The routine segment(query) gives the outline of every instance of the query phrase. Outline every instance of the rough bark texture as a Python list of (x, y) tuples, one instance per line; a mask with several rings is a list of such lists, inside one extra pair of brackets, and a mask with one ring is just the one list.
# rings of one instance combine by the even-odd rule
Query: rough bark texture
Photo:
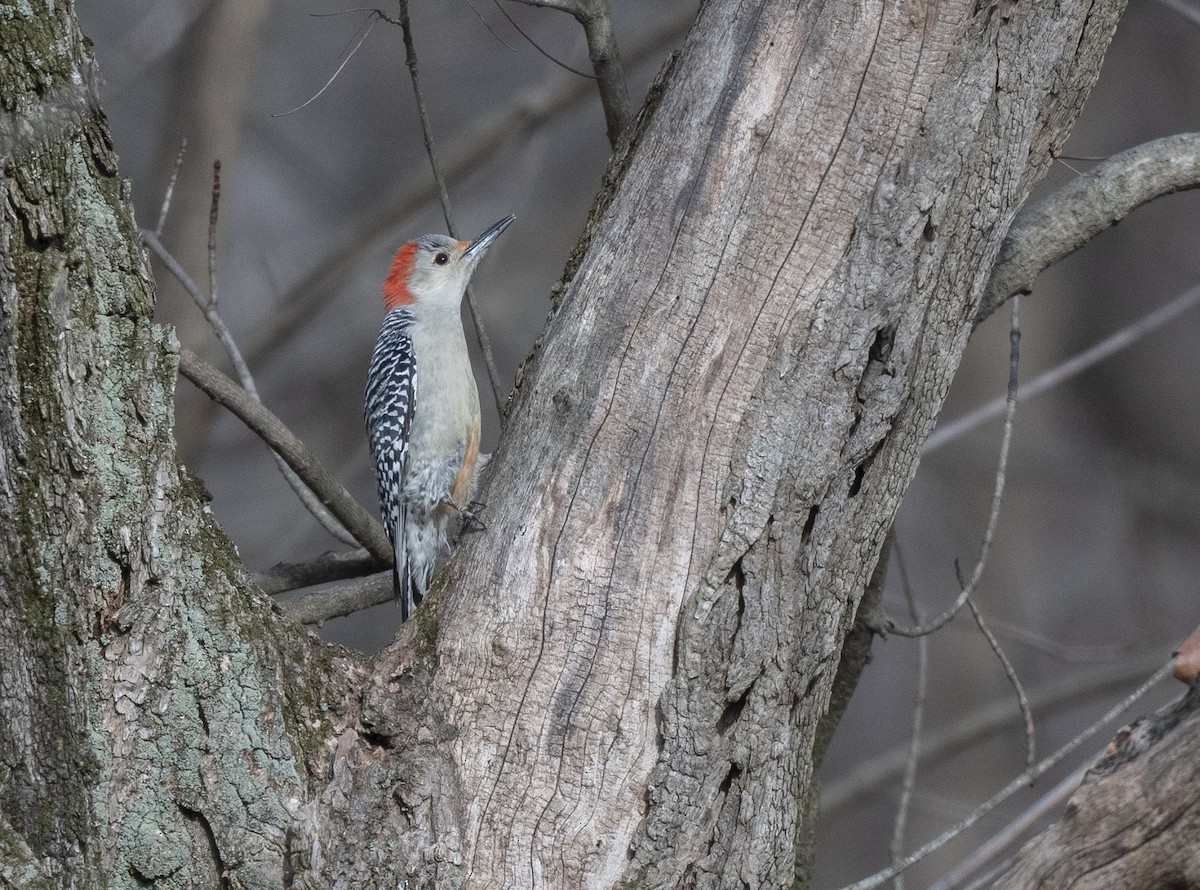
[(1195, 741), (1200, 735), (1200, 684), (1193, 684), (1188, 696), (1165, 711), (1123, 729), (1068, 802), (1063, 820), (1024, 846), (1010, 870), (994, 885), (999, 890), (1030, 887), (1081, 890), (1123, 890), (1127, 888), (1186, 888), (1200, 886), (1200, 848), (1195, 841), (1200, 834), (1200, 761), (1197, 757)]
[(538, 371), (523, 391), (486, 500), (513, 505), (493, 513), (488, 539), (473, 542), (457, 563), (437, 640), (439, 666), (430, 703), (457, 730), (444, 755), (459, 764), (462, 875), (471, 886), (606, 886), (619, 879), (652, 886), (787, 886), (792, 880), (795, 838), (810, 782), (814, 732), (825, 709), (842, 638), (970, 332), (972, 315), (1008, 222), (1062, 140), (1095, 73), (1121, 4), (808, 4), (707, 3), (553, 322)]
[(0, 102), (6, 115), (0, 226), (0, 519), (10, 531), (0, 543), (0, 849), (22, 868), (20, 884), (89, 887), (611, 887), (790, 887), (811, 788), (813, 749), (845, 633), (972, 327), (974, 311), (1010, 219), (1063, 140), (1096, 73), (1122, 3), (793, 3), (709, 1), (589, 239), (522, 393), (488, 493), (489, 532), (470, 541), (394, 648), (369, 661), (321, 645), (254, 595), (173, 450), (171, 400), (178, 347), (150, 321), (153, 293), (94, 94), (87, 50), (67, 5), (1, 5)]
[(0, 6), (5, 34), (0, 44), (0, 102), (4, 115), (0, 226), (0, 567), (0, 811), (3, 815), (4, 877), (19, 886), (95, 887), (279, 887), (288, 869), (289, 838), (303, 835), (307, 776), (324, 773), (322, 740), (343, 729), (352, 665), (281, 619), (267, 600), (250, 596), (235, 553), (204, 507), (206, 492), (176, 462), (172, 432), (177, 343), (152, 321), (153, 290), (96, 96), (90, 55), (68, 4)]

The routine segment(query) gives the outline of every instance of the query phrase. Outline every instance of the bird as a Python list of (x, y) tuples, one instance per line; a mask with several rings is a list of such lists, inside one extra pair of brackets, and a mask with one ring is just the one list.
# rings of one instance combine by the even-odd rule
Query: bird
[(516, 218), (509, 214), (468, 242), (440, 234), (426, 234), (406, 243), (396, 253), (382, 287), (385, 315), (369, 366), (365, 391), (364, 419), (376, 472), (381, 516), (394, 551), (393, 590), (406, 622), (428, 589), (438, 554), (448, 549), (446, 527), (451, 515), (473, 520), (471, 497), (487, 455), (480, 455), (480, 412), (478, 391), (468, 353), (460, 307), (469, 280), (488, 249)]

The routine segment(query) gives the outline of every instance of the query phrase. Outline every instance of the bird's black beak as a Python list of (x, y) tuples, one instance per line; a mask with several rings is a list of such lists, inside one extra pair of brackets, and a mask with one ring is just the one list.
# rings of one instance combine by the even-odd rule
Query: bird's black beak
[(494, 240), (515, 220), (516, 216), (511, 214), (497, 222), (473, 239), (462, 255), (466, 257), (481, 256), (486, 252)]

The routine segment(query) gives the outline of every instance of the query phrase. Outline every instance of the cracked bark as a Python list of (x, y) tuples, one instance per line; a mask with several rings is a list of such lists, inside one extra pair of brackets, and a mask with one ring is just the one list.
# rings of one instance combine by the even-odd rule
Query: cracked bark
[(956, 366), (1007, 225), (1062, 142), (1094, 77), (1121, 7), (1120, 2), (879, 4), (710, 0), (606, 191), (521, 391), (491, 480), (489, 532), (469, 539), (396, 645), (372, 660), (322, 645), (254, 592), (174, 451), (170, 402), (179, 348), (151, 319), (153, 291), (91, 84), (90, 58), (67, 5), (14, 13), (0, 49), (0, 99), (16, 124), (5, 143), (0, 281), (0, 508), (10, 535), (0, 543), (0, 760), (2, 843), (36, 880), (75, 886), (245, 887), (435, 886), (439, 887), (790, 886), (811, 793), (813, 752), (845, 634)]

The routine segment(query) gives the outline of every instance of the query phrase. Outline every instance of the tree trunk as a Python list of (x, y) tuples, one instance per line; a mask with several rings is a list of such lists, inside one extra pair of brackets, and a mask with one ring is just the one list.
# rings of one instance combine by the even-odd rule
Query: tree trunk
[(488, 488), (489, 530), (469, 540), (397, 644), (374, 660), (322, 645), (254, 594), (173, 449), (171, 402), (177, 346), (151, 319), (152, 290), (94, 93), (87, 49), (68, 6), (14, 7), (0, 49), (0, 99), (15, 125), (4, 141), (0, 468), (6, 526), (0, 573), (0, 749), (4, 852), (33, 886), (436, 887), (791, 886), (813, 778), (813, 737), (826, 708), (843, 639), (970, 333), (974, 311), (1010, 220), (1063, 141), (1096, 74), (1122, 2), (785, 3), (708, 0), (636, 141), (621, 154), (519, 399)]

